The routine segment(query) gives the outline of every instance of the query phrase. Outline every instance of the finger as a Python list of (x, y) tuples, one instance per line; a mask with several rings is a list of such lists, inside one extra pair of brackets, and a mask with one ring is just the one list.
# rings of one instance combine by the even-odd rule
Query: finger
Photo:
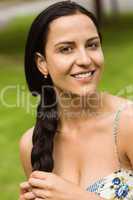
[(45, 189), (51, 189), (51, 187), (52, 186), (48, 185), (48, 183), (47, 183), (43, 180), (39, 179), (31, 178), (29, 180), (29, 184), (33, 187), (35, 187)]
[[(19, 198), (19, 200), (28, 200), (23, 196), (25, 195), (21, 195)], [(33, 199), (32, 198), (32, 200), (33, 200)]]
[(20, 195), (19, 200), (25, 200), (23, 196), (24, 195)]
[(30, 190), (31, 188), (30, 184), (28, 182), (24, 182), (20, 184), (20, 194), (22, 194)]
[(49, 172), (39, 171), (35, 171), (31, 173), (30, 177), (33, 178), (31, 177), (35, 178), (46, 179), (47, 177), (52, 175), (54, 173)]
[(32, 193), (34, 192), (28, 192), (23, 195), (24, 196), (24, 200), (32, 200), (36, 198), (35, 194)]
[[(19, 200), (28, 200), (23, 196), (25, 195), (20, 195)], [(32, 200), (33, 200), (33, 199), (32, 198)]]
[(44, 200), (41, 198), (37, 198), (34, 200)]
[(26, 189), (30, 188), (30, 184), (28, 182), (24, 182), (20, 184), (20, 188), (22, 189)]
[(32, 188), (32, 191), (35, 195), (36, 196), (40, 198), (43, 198), (44, 199), (49, 197), (50, 199), (50, 196), (48, 192), (49, 191), (41, 190), (43, 189), (38, 189), (34, 188), (33, 190)]

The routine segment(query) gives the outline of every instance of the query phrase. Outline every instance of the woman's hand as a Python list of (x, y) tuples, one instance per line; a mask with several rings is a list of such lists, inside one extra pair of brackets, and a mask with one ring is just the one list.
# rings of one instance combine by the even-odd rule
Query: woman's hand
[(53, 173), (42, 172), (38, 171), (34, 171), (31, 175), (28, 182), (31, 185), (33, 194), (35, 194), (36, 198), (37, 199), (41, 198), (42, 199), (59, 200), (77, 200), (84, 199), (84, 195), (85, 191), (77, 185), (69, 181), (64, 179), (57, 175)]
[(30, 184), (28, 182), (24, 182), (20, 184), (20, 195), (19, 200), (35, 200), (35, 195), (32, 193)]

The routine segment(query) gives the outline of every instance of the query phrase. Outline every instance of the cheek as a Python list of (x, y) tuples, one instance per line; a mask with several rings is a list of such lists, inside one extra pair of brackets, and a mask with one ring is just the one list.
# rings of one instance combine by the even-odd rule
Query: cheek
[(102, 51), (97, 51), (99, 52), (95, 52), (95, 55), (94, 53), (93, 57), (95, 64), (99, 66), (99, 67), (103, 67), (104, 65), (104, 56)]
[(49, 72), (51, 75), (52, 76), (60, 76), (60, 75), (62, 76), (67, 74), (70, 73), (71, 67), (73, 62), (71, 58), (69, 58), (66, 56), (54, 56), (50, 58), (49, 56), (48, 61), (48, 68)]

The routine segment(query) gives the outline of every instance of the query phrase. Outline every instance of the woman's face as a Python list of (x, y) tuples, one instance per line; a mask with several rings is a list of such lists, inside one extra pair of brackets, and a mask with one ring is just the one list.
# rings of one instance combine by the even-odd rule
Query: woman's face
[[(100, 79), (102, 73), (104, 60), (103, 53), (101, 48), (100, 39), (96, 28), (92, 20), (88, 16), (79, 13), (74, 15), (61, 17), (53, 21), (50, 25), (49, 33), (47, 42), (45, 50), (46, 58), (42, 66), (42, 73), (47, 71), (50, 75), (54, 84), (59, 91), (63, 91), (72, 93), (80, 96), (84, 96), (95, 92)], [(91, 71), (95, 71), (93, 75)]]

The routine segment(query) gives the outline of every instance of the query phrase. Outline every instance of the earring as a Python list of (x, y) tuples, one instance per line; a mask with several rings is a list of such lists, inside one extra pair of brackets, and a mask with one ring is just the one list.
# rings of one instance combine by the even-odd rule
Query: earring
[(46, 75), (45, 73), (44, 78), (47, 79), (47, 74)]

